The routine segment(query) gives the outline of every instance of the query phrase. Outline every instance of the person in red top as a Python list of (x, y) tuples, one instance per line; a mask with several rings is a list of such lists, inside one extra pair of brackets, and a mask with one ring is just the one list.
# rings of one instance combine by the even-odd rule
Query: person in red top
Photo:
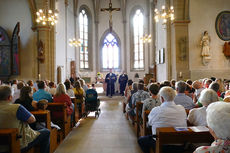
[[(74, 107), (69, 96), (66, 94), (66, 90), (64, 84), (60, 83), (59, 83), (56, 89), (56, 92), (53, 98), (53, 102), (56, 103), (65, 103), (67, 106), (67, 115), (71, 115), (73, 113), (73, 109)], [(55, 116), (59, 118), (61, 117), (61, 114), (57, 113), (55, 113)]]

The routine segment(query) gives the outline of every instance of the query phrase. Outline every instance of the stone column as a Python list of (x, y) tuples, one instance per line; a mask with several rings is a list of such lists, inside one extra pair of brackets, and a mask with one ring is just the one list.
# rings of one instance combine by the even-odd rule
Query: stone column
[(176, 19), (171, 27), (171, 54), (172, 59), (171, 63), (172, 67), (172, 77), (178, 80), (190, 79), (189, 60), (189, 47), (188, 36), (189, 38), (188, 31), (188, 26), (190, 22), (189, 17), (189, 13), (188, 4), (189, 6), (188, 0), (174, 0), (175, 16)]
[[(55, 75), (54, 77), (55, 67), (54, 63), (55, 61), (55, 51), (54, 53), (55, 48), (54, 29), (55, 27), (48, 25), (42, 26), (44, 25), (38, 24), (36, 22), (36, 11), (39, 9), (47, 9), (45, 5), (44, 1), (38, 1), (28, 0), (31, 11), (31, 13), (33, 24), (32, 30), (37, 33), (37, 50), (35, 50), (36, 54), (34, 55), (37, 55), (34, 60), (38, 61), (37, 62), (37, 68), (38, 66), (36, 78), (39, 79), (43, 80), (46, 79), (54, 81)], [(55, 1), (53, 0), (48, 0), (48, 8), (52, 9), (53, 11), (55, 8)], [(39, 61), (39, 55), (38, 50), (42, 51), (42, 55), (40, 59)], [(39, 49), (39, 42), (41, 42), (40, 47)]]
[(35, 30), (36, 30), (37, 34), (37, 42), (41, 41), (43, 44), (43, 48), (44, 60), (43, 62), (37, 59), (38, 61), (38, 79), (42, 79), (42, 80), (46, 79), (50, 80), (54, 80), (54, 51), (54, 47), (50, 47), (52, 46), (50, 45), (55, 43), (51, 42), (51, 40), (53, 41), (54, 39), (52, 34), (51, 36), (51, 27), (47, 26), (37, 26)]

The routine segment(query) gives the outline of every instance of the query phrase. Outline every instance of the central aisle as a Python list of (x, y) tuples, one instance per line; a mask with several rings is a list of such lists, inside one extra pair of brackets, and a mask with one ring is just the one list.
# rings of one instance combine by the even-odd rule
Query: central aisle
[(123, 98), (119, 96), (116, 96), (112, 98), (108, 98), (103, 96), (100, 97), (101, 101), (101, 113), (99, 118), (95, 119), (93, 112), (92, 116), (82, 120), (80, 125), (76, 128), (74, 128), (57, 149), (55, 153), (139, 153), (141, 152), (137, 143), (137, 139), (135, 135), (134, 129), (122, 112), (122, 104)]

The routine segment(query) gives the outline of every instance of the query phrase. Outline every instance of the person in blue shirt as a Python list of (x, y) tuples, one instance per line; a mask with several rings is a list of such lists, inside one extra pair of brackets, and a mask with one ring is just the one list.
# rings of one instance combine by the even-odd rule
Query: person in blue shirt
[[(19, 135), (23, 136), (20, 139), (19, 137), (21, 152), (25, 152), (27, 151), (34, 146), (38, 144), (39, 144), (40, 148), (40, 152), (45, 153), (49, 153), (50, 143), (50, 131), (46, 128), (36, 131), (30, 128), (29, 124), (34, 123), (36, 120), (34, 116), (25, 108), (22, 105), (18, 104), (11, 104), (12, 98), (11, 91), (10, 87), (6, 86), (0, 86), (0, 128), (17, 128), (19, 132)], [(0, 148), (0, 152), (7, 152), (9, 148), (1, 147)]]
[(33, 99), (34, 101), (38, 101), (44, 99), (45, 99), (49, 102), (50, 102), (54, 101), (52, 99), (52, 95), (44, 90), (45, 88), (45, 82), (43, 81), (39, 81), (37, 85), (38, 87), (38, 91), (33, 94)]

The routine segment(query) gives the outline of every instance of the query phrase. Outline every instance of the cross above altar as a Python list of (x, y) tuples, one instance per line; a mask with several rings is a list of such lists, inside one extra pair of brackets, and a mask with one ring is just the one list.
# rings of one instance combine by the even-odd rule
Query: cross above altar
[(109, 12), (109, 27), (111, 33), (112, 30), (112, 12), (115, 11), (120, 11), (120, 8), (112, 8), (112, 4), (111, 0), (110, 0), (109, 7), (110, 8), (102, 8), (101, 11), (104, 11), (102, 12), (107, 11)]

